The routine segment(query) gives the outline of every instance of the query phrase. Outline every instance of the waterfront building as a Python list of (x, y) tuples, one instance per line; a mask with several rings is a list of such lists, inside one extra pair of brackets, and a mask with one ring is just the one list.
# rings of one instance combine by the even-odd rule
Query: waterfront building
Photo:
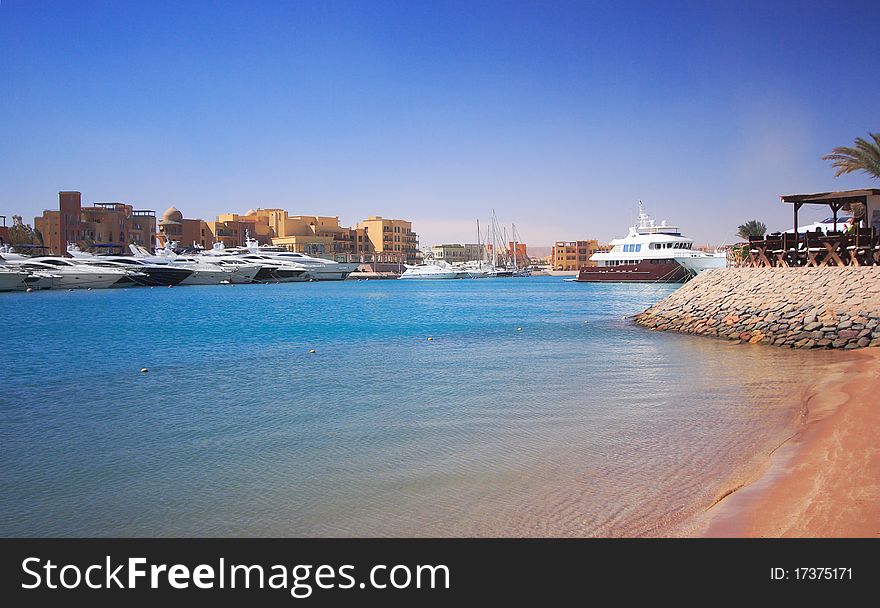
[(527, 246), (525, 243), (509, 241), (508, 244), (508, 256), (511, 260), (516, 259), (518, 266), (529, 266), (529, 257), (527, 251)]
[(305, 215), (291, 216), (284, 210), (273, 209), (271, 210), (257, 210), (255, 215), (259, 218), (265, 217), (269, 223), (272, 234), (271, 240), (273, 245), (280, 245), (291, 251), (319, 257), (334, 257), (338, 254), (349, 254), (352, 249), (352, 237), (350, 228), (341, 226), (338, 216), (309, 216)]
[(85, 248), (98, 247), (117, 252), (125, 252), (130, 243), (150, 246), (157, 227), (155, 211), (136, 209), (130, 204), (122, 202), (97, 202), (88, 207), (82, 207), (81, 193), (76, 191), (61, 191), (59, 195), (59, 210), (45, 210), (42, 216), (35, 218), (34, 225), (43, 237), (43, 243), (53, 255), (64, 255), (68, 243), (82, 244)]
[(441, 244), (430, 247), (430, 252), (435, 260), (444, 260), (451, 264), (482, 260), (484, 253), (483, 247), (479, 244)]
[(338, 216), (291, 215), (285, 210), (277, 208), (258, 208), (249, 210), (243, 215), (231, 213), (218, 215), (217, 221), (206, 223), (216, 240), (227, 246), (242, 246), (248, 234), (262, 244), (269, 244), (307, 255), (342, 260), (357, 259), (368, 261), (401, 262), (418, 259), (415, 253), (417, 238), (409, 221), (371, 217), (353, 228), (342, 226)]
[(552, 269), (559, 271), (576, 271), (585, 266), (596, 266), (596, 262), (591, 262), (589, 258), (599, 250), (599, 245), (596, 239), (573, 241), (559, 241), (555, 242), (551, 250), (550, 261)]
[(181, 247), (194, 247), (211, 248), (215, 240), (215, 236), (213, 231), (203, 219), (186, 219), (178, 209), (172, 206), (164, 212), (158, 228), (157, 240), (162, 247), (169, 241), (177, 241)]
[(290, 251), (321, 257), (335, 257), (341, 254), (348, 254), (356, 251), (355, 236), (350, 228), (341, 226), (338, 216), (308, 216), (304, 215), (290, 216), (286, 210), (274, 208), (270, 209), (249, 210), (242, 220), (255, 222), (253, 236), (262, 244), (266, 242), (276, 246), (281, 246)]
[(418, 246), (418, 236), (412, 229), (412, 223), (405, 220), (384, 218), (380, 216), (371, 216), (356, 226), (356, 230), (363, 230), (364, 237), (368, 238), (374, 252), (389, 261), (398, 261), (413, 264), (418, 263), (420, 256)]

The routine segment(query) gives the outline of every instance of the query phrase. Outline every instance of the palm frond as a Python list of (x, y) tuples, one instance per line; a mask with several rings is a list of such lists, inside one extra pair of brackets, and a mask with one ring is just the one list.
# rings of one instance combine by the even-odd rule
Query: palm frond
[(876, 179), (880, 179), (880, 133), (868, 133), (869, 137), (874, 140), (871, 142), (858, 136), (854, 142), (854, 147), (835, 147), (830, 154), (823, 156), (823, 160), (832, 161), (832, 167), (836, 168), (835, 177), (858, 171), (863, 171)]

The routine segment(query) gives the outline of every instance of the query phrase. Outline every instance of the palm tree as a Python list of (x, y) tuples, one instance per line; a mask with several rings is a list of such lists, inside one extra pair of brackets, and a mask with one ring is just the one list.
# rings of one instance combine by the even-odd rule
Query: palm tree
[(763, 237), (767, 230), (766, 226), (764, 223), (757, 220), (750, 220), (737, 227), (737, 235), (742, 239), (747, 240), (751, 237), (756, 236)]
[(873, 142), (868, 141), (860, 137), (855, 139), (855, 147), (835, 147), (830, 154), (823, 156), (822, 159), (833, 161), (831, 165), (837, 169), (834, 177), (853, 172), (862, 171), (876, 179), (880, 179), (880, 134), (868, 132)]

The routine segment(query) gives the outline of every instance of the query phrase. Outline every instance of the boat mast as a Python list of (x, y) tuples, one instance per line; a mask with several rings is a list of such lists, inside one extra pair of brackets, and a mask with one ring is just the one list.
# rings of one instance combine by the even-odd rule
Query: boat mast
[(483, 247), (481, 231), (480, 232), (479, 218), (476, 219), (477, 237), (478, 245), (481, 251), (480, 261), (479, 259), (480, 264), (479, 266), (481, 269), (483, 264), (484, 258), (484, 249)]
[[(491, 254), (490, 258), (491, 266), (494, 270), (497, 260), (496, 238), (495, 221), (495, 212), (493, 208), (492, 213), (492, 218), (490, 223), (491, 233)], [(489, 228), (487, 228), (487, 242), (490, 238)]]
[(513, 259), (514, 269), (517, 270), (518, 268), (517, 261), (516, 244), (517, 246), (515, 224), (512, 223), (512, 228), (513, 250)]

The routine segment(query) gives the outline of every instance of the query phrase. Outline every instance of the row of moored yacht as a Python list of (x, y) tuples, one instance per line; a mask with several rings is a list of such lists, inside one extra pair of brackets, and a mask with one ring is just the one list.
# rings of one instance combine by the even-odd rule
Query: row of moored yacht
[(452, 265), (442, 260), (436, 260), (420, 265), (407, 265), (405, 270), (398, 279), (455, 279), (482, 278), (521, 277), (530, 275), (530, 268), (517, 268), (514, 264), (508, 267), (496, 266), (486, 261), (474, 261)]
[(95, 289), (115, 287), (237, 284), (246, 283), (271, 283), (318, 280), (343, 280), (358, 267), (358, 263), (342, 263), (293, 252), (261, 247), (255, 241), (248, 239), (246, 247), (228, 249), (219, 244), (211, 250), (181, 254), (175, 253), (171, 243), (153, 253), (141, 246), (131, 245), (131, 256), (97, 255), (81, 251), (76, 245), (69, 245), (67, 251), (70, 257), (50, 256), (31, 257), (18, 254), (8, 247), (0, 249), (0, 291), (36, 289)]

